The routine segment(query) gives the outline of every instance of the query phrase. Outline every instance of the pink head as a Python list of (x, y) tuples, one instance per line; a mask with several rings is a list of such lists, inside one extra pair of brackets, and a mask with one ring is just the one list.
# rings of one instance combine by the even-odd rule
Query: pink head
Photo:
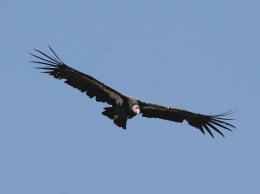
[(139, 114), (140, 113), (140, 109), (139, 105), (135, 104), (137, 105), (134, 105), (132, 106), (132, 110), (134, 113)]

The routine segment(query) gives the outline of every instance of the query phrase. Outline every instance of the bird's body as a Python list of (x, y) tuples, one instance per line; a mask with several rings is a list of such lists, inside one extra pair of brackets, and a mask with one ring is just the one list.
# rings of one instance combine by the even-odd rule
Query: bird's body
[(127, 120), (132, 118), (140, 113), (143, 117), (152, 118), (158, 118), (171, 121), (182, 122), (185, 120), (192, 126), (199, 129), (203, 133), (205, 134), (205, 130), (213, 137), (214, 137), (210, 129), (211, 128), (223, 136), (223, 134), (217, 127), (223, 128), (230, 131), (234, 126), (225, 121), (232, 120), (224, 117), (232, 113), (230, 111), (217, 115), (204, 115), (191, 112), (184, 110), (169, 107), (155, 104), (147, 103), (131, 96), (124, 95), (94, 78), (91, 76), (78, 71), (64, 64), (50, 47), (55, 57), (51, 57), (36, 49), (36, 51), (44, 56), (42, 57), (32, 54), (30, 54), (42, 61), (32, 61), (46, 66), (37, 68), (47, 70), (43, 73), (47, 73), (57, 79), (65, 79), (65, 83), (85, 93), (91, 98), (95, 97), (97, 102), (102, 102), (111, 105), (110, 107), (106, 107), (102, 114), (113, 120), (117, 126), (126, 129)]
[(126, 125), (127, 119), (130, 119), (140, 113), (140, 108), (139, 106), (140, 102), (141, 101), (133, 97), (129, 96), (121, 95), (124, 96), (122, 104), (118, 104), (115, 106), (103, 108), (106, 110), (101, 113), (111, 119), (113, 119), (115, 124), (119, 127), (121, 127), (124, 129), (126, 129)]

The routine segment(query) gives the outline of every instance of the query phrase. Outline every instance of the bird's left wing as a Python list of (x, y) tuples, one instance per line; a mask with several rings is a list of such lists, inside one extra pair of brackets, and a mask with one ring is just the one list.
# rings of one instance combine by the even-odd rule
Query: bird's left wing
[(172, 121), (182, 123), (185, 119), (188, 123), (188, 124), (194, 127), (199, 129), (204, 135), (205, 133), (204, 129), (205, 130), (213, 137), (214, 137), (210, 129), (213, 129), (224, 137), (223, 133), (217, 128), (217, 127), (232, 131), (231, 128), (235, 128), (236, 127), (226, 122), (233, 119), (225, 118), (225, 117), (233, 113), (230, 111), (227, 112), (222, 114), (214, 115), (205, 115), (191, 112), (184, 110), (173, 108), (167, 106), (163, 106), (155, 104), (140, 102), (140, 113), (141, 113), (143, 117), (152, 118), (157, 118)]
[(96, 101), (101, 102), (105, 102), (109, 104), (114, 106), (117, 104), (122, 104), (124, 96), (120, 93), (112, 88), (99, 81), (91, 76), (83, 73), (72, 68), (63, 63), (53, 50), (49, 47), (54, 55), (55, 56), (49, 56), (38, 50), (34, 50), (42, 55), (41, 57), (30, 53), (33, 56), (41, 60), (42, 61), (32, 61), (30, 62), (46, 65), (43, 67), (37, 67), (35, 68), (46, 70), (46, 71), (42, 73), (46, 73), (52, 76), (57, 79), (66, 79), (65, 83), (75, 88), (76, 88), (82, 92), (86, 92), (87, 95), (91, 98), (96, 97)]

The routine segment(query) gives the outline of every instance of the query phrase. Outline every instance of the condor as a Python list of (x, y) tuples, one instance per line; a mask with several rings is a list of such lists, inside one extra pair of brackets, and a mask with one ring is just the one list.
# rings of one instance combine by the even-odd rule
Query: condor
[(31, 61), (31, 62), (45, 65), (42, 67), (37, 67), (35, 68), (46, 70), (42, 73), (46, 73), (57, 79), (65, 79), (65, 83), (85, 93), (91, 98), (95, 97), (96, 101), (106, 103), (112, 106), (108, 107), (105, 107), (102, 113), (104, 115), (111, 119), (117, 126), (126, 129), (127, 120), (132, 118), (138, 114), (140, 114), (144, 117), (151, 118), (157, 118), (181, 123), (185, 120), (192, 126), (200, 130), (205, 135), (205, 130), (213, 137), (212, 129), (224, 137), (223, 133), (218, 129), (220, 128), (232, 131), (231, 129), (236, 127), (228, 123), (228, 120), (233, 120), (225, 117), (233, 113), (231, 110), (222, 114), (212, 115), (205, 115), (166, 106), (149, 103), (140, 100), (134, 97), (125, 95), (121, 93), (101, 82), (91, 76), (78, 71), (66, 65), (56, 54), (50, 46), (49, 48), (55, 56), (50, 56), (38, 50), (34, 50), (41, 55), (40, 56), (30, 53), (33, 56), (39, 59), (39, 61)]

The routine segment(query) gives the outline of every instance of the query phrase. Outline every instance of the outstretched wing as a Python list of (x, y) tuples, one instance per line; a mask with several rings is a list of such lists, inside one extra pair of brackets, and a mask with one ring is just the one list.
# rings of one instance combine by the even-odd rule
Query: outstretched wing
[(236, 127), (226, 122), (234, 119), (223, 118), (233, 113), (230, 111), (227, 112), (222, 114), (214, 115), (204, 115), (183, 110), (154, 104), (141, 102), (140, 105), (141, 113), (143, 117), (152, 118), (157, 118), (181, 123), (185, 120), (192, 126), (199, 129), (204, 135), (205, 133), (204, 129), (205, 130), (214, 138), (213, 133), (212, 135), (211, 129), (213, 129), (224, 137), (223, 133), (216, 127), (218, 127), (231, 131), (232, 131), (231, 128), (235, 128)]
[(45, 67), (37, 67), (35, 68), (47, 70), (42, 73), (46, 73), (52, 76), (57, 79), (65, 79), (64, 83), (76, 88), (82, 92), (84, 92), (91, 98), (96, 97), (97, 102), (105, 102), (109, 104), (114, 106), (117, 104), (122, 104), (123, 100), (123, 95), (110, 87), (92, 77), (88, 75), (78, 71), (68, 66), (64, 63), (61, 60), (56, 54), (50, 46), (49, 47), (54, 56), (50, 56), (38, 50), (35, 50), (43, 56), (38, 56), (34, 54), (30, 53), (33, 56), (41, 60), (39, 61), (32, 61), (30, 62), (41, 64)]

